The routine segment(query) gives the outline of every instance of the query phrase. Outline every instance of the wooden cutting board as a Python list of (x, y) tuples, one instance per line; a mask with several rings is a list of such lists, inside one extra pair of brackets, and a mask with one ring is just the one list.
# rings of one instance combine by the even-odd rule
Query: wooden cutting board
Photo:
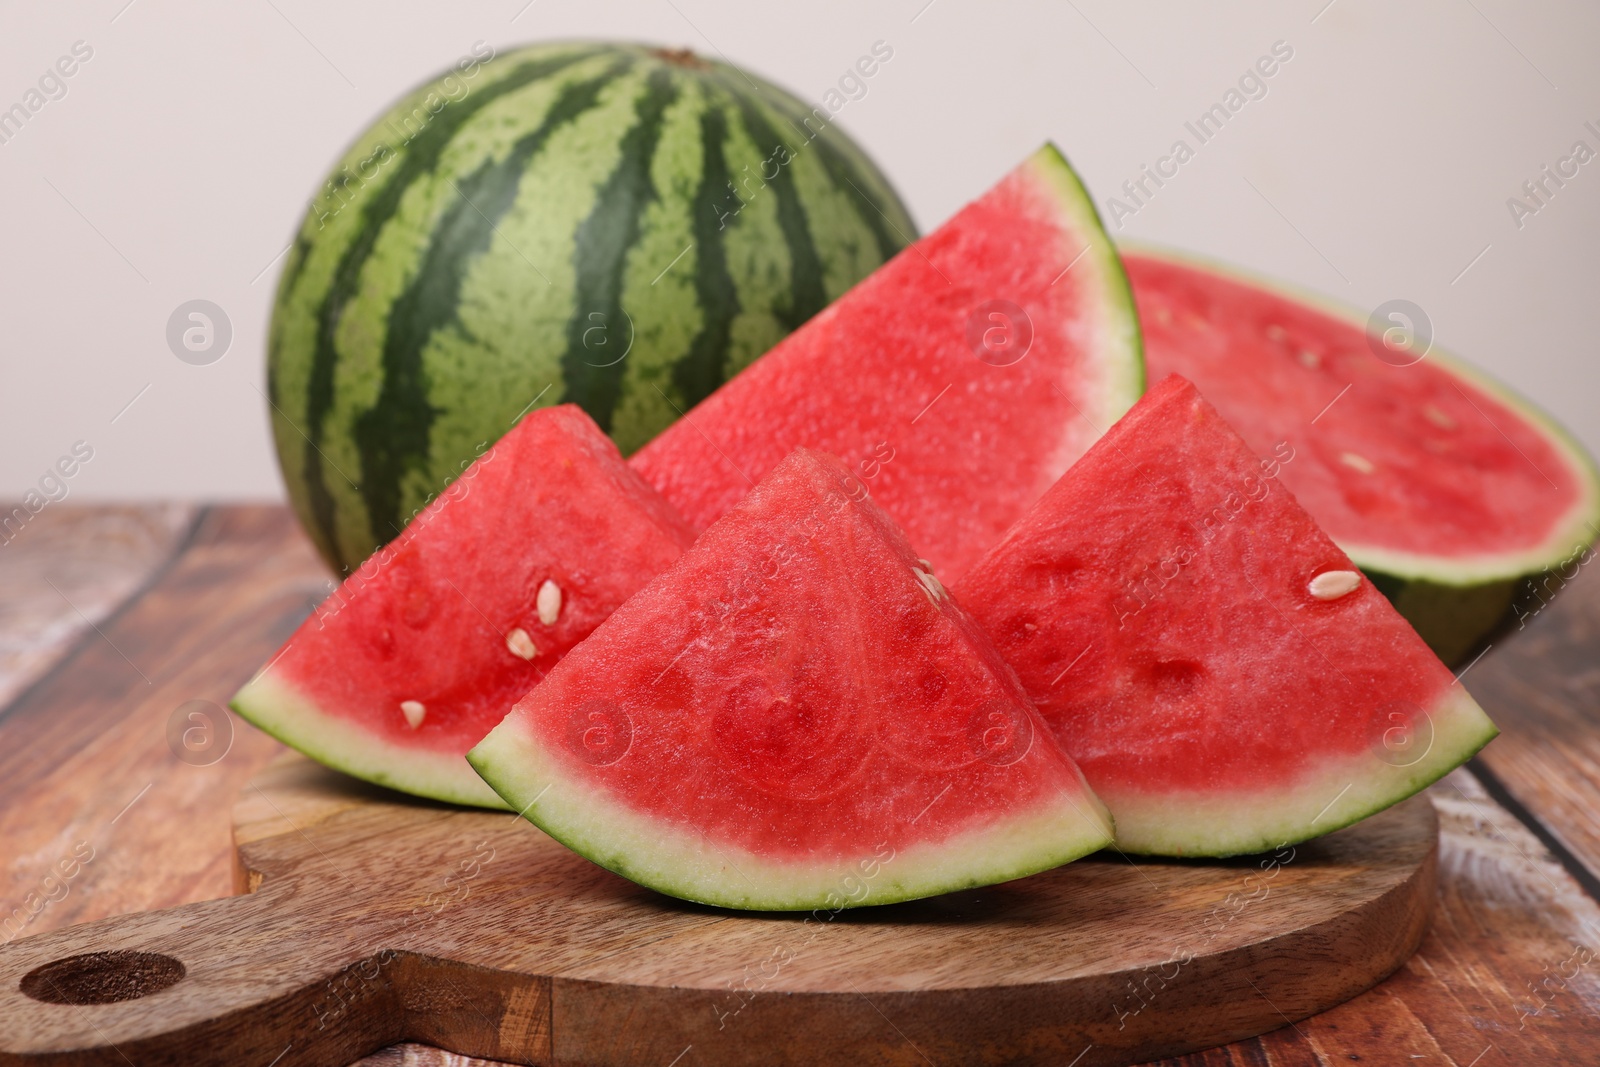
[(240, 896), (94, 922), (16, 941), (0, 949), (0, 1063), (340, 1065), (403, 1038), (514, 1062), (679, 1067), (707, 1064), (1124, 1064), (1222, 1043), (1272, 1030), (1346, 1000), (1396, 969), (1422, 940), (1435, 896), (1438, 828), (1432, 805), (1422, 796), (1323, 839), (1265, 856), (1211, 862), (1131, 861), (1111, 852), (1013, 883), (913, 903), (807, 916), (736, 913), (666, 899), (588, 863), (514, 816), (449, 808), (367, 787), (291, 754), (248, 785), (234, 810)]

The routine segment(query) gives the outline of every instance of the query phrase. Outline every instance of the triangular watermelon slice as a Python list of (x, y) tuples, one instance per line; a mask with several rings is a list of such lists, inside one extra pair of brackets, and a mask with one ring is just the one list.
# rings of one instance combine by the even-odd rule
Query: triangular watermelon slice
[(1123, 269), (1083, 187), (1058, 150), (1049, 144), (936, 231), (906, 249), (736, 376), (630, 460), (695, 526), (704, 528), (725, 512), (795, 447), (814, 447), (842, 457), (942, 576), (959, 575), (1141, 394), (1144, 381), (1137, 322)]
[(1504, 387), (1438, 349), (1414, 309), (1396, 308), (1379, 317), (1382, 333), (1369, 334), (1366, 316), (1226, 268), (1162, 252), (1136, 251), (1124, 256), (1139, 304), (1151, 376), (1180, 373), (1194, 383), (1259, 454), (1287, 457), (1279, 476), (1322, 527), (1378, 585), (1446, 662), (1464, 662), (1513, 605), (1522, 578), (1558, 568), (1565, 573), (1549, 588), (1526, 595), (1521, 613), (1536, 611), (1577, 569), (1600, 530), (1600, 475), (1578, 444), (1549, 417)]
[(352, 775), (417, 795), (483, 806), (503, 806), (462, 757), (517, 699), (627, 598), (674, 561), (693, 536), (678, 515), (626, 464), (609, 438), (574, 404), (533, 411), (474, 463), (396, 539), (371, 557), (313, 612), (268, 665), (234, 697), (237, 713), (301, 752)]
[(1077, 769), (1049, 737), (1013, 674), (970, 618), (950, 599), (898, 530), (837, 459), (800, 449), (658, 578), (622, 607), (525, 697), (467, 758), (498, 793), (546, 832), (602, 866), (670, 895), (739, 909), (792, 910), (885, 903), (1015, 878), (1070, 861), (1109, 842), (1111, 825)]
[(956, 597), (982, 622), (1053, 730), (1115, 816), (1118, 846), (1132, 852), (1190, 856), (1239, 854), (1289, 844), (1348, 825), (1421, 789), (1470, 757), (1497, 732), (1482, 710), (1411, 628), (1275, 478), (1274, 462), (1259, 460), (1187, 380), (1173, 375), (1151, 390), (955, 587)]

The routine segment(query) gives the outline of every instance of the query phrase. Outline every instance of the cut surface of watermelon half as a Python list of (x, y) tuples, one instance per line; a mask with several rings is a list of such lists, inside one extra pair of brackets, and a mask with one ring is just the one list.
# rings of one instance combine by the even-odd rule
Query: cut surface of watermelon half
[(1583, 449), (1546, 415), (1511, 391), (1439, 350), (1402, 316), (1394, 319), (1394, 345), (1369, 332), (1364, 317), (1325, 301), (1173, 253), (1130, 249), (1123, 257), (1138, 301), (1152, 380), (1174, 372), (1189, 378), (1258, 454), (1280, 458), (1280, 478), (1329, 535), (1372, 577), (1444, 660), (1465, 659), (1506, 614), (1523, 579), (1577, 560), (1600, 533), (1600, 477)]
[(1469, 758), (1497, 732), (1470, 695), (1277, 478), (1186, 380), (1173, 375), (1152, 389), (953, 589), (956, 596), (986, 628), (1062, 744), (1114, 815), (1118, 846), (1133, 853), (1218, 857), (1275, 848), (1330, 832), (1410, 796)]
[(503, 808), (503, 802), (473, 771), (463, 756), (530, 687), (628, 597), (671, 564), (694, 537), (679, 515), (625, 463), (611, 440), (574, 404), (534, 410), (467, 469), (393, 541), (374, 554), (314, 611), (267, 666), (232, 698), (233, 710), (280, 740), (337, 770), (408, 793), (458, 803)]
[(1138, 329), (1123, 268), (1081, 183), (1057, 149), (1047, 145), (932, 234), (903, 251), (718, 390), (634, 456), (631, 462), (696, 526), (702, 529), (726, 512), (795, 447), (812, 447), (840, 456), (943, 576), (960, 574), (1137, 398), (1144, 384)]
[(1054, 743), (1013, 673), (969, 616), (956, 605), (858, 480), (835, 458), (799, 449), (695, 543), (672, 568), (627, 602), (522, 700), (467, 758), (511, 806), (568, 847), (616, 873), (672, 896), (739, 909), (804, 910), (887, 903), (1016, 878), (1067, 862), (1110, 842), (1110, 823), (1079, 771)]

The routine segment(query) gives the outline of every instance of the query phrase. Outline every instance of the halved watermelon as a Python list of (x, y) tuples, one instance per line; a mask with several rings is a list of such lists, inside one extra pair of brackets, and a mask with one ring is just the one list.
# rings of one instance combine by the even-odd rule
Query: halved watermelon
[(1470, 695), (1282, 485), (1186, 379), (1173, 375), (1151, 390), (953, 589), (958, 599), (983, 623), (1061, 743), (1114, 814), (1118, 845), (1127, 851), (1185, 856), (1228, 855), (1282, 846), (1340, 828), (1417, 792), (1471, 756), (1497, 732)]
[(837, 459), (802, 450), (788, 458), (660, 577), (631, 599), (525, 697), (467, 758), (498, 793), (546, 832), (602, 866), (667, 894), (732, 908), (793, 910), (885, 903), (1010, 879), (1062, 864), (1110, 842), (1110, 823), (1077, 769), (1050, 739), (1010, 668), (911, 550), (904, 536)]
[(1507, 612), (1522, 578), (1577, 561), (1600, 532), (1600, 475), (1580, 447), (1553, 421), (1504, 387), (1419, 341), (1397, 350), (1368, 335), (1365, 317), (1239, 274), (1165, 253), (1138, 251), (1124, 255), (1139, 305), (1152, 378), (1178, 372), (1192, 380), (1259, 455), (1286, 457), (1279, 476), (1322, 527), (1381, 588), (1443, 659), (1461, 662)]
[(904, 250), (692, 410), (630, 461), (695, 525), (704, 528), (725, 512), (796, 446), (814, 447), (842, 457), (941, 574), (957, 574), (978, 557), (1138, 397), (1144, 383), (1137, 324), (1121, 264), (1079, 180), (1057, 150), (1049, 144), (934, 233)]
[(231, 705), (239, 714), (292, 747), (349, 774), (417, 795), (482, 806), (503, 806), (462, 757), (516, 700), (629, 596), (670, 565), (694, 537), (679, 516), (623, 460), (612, 441), (575, 404), (535, 410), (478, 459), (395, 539), (371, 557), (313, 612), (268, 665), (235, 695)]

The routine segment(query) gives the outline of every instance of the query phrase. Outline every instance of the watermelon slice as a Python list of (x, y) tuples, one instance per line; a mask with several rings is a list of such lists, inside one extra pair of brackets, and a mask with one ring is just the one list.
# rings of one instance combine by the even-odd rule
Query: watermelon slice
[(1049, 737), (1010, 668), (911, 550), (904, 536), (837, 459), (800, 449), (657, 579), (629, 601), (525, 697), (467, 758), (498, 793), (545, 831), (602, 866), (670, 895), (733, 908), (793, 910), (885, 903), (1006, 880), (1062, 864), (1110, 842), (1110, 824), (1078, 770)]
[(1386, 349), (1367, 333), (1365, 317), (1230, 272), (1160, 253), (1136, 252), (1124, 257), (1140, 307), (1151, 377), (1177, 372), (1191, 379), (1259, 454), (1285, 456), (1280, 477), (1323, 528), (1381, 588), (1444, 660), (1462, 662), (1506, 614), (1523, 578), (1578, 561), (1600, 532), (1600, 475), (1578, 445), (1546, 416), (1506, 389), (1434, 348)]
[(417, 795), (480, 806), (503, 806), (462, 757), (512, 704), (629, 596), (670, 565), (693, 537), (679, 516), (625, 464), (612, 441), (574, 404), (533, 411), (471, 466), (393, 541), (371, 557), (313, 612), (268, 665), (233, 697), (232, 708), (263, 730), (325, 764), (364, 779)]
[(953, 591), (984, 625), (1062, 744), (1112, 811), (1119, 847), (1132, 852), (1191, 856), (1228, 855), (1279, 847), (1340, 828), (1411, 795), (1469, 758), (1497, 732), (1469, 694), (1273, 475), (1188, 381), (1173, 375), (1157, 386), (1019, 521)]
[(1049, 144), (939, 229), (892, 259), (692, 410), (633, 457), (631, 462), (697, 527), (704, 528), (724, 513), (796, 446), (814, 447), (842, 457), (941, 574), (956, 575), (978, 557), (1140, 395), (1144, 382), (1137, 323), (1121, 264), (1079, 180), (1057, 150)]

